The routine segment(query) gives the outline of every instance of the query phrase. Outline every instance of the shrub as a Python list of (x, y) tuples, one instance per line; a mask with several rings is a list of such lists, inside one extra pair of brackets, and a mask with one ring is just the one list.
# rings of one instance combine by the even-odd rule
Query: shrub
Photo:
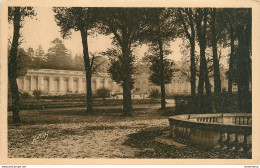
[(34, 90), (33, 92), (33, 96), (37, 99), (39, 99), (42, 94), (42, 91), (38, 90)]
[[(237, 113), (238, 111), (238, 97), (237, 93), (232, 93), (234, 94), (230, 95), (226, 92), (223, 92), (219, 97), (215, 97), (213, 93), (212, 98), (206, 97), (208, 96), (203, 96), (203, 100), (204, 104), (200, 106), (199, 98), (197, 95), (194, 99), (190, 96), (184, 95), (179, 95), (174, 97), (175, 103), (175, 113), (178, 114), (187, 114), (206, 113), (217, 112), (217, 107), (218, 109), (218, 113)], [(209, 109), (208, 105), (206, 104), (212, 103), (214, 109)], [(250, 107), (249, 108), (253, 107), (252, 106), (252, 102), (249, 103)]]
[(21, 94), (21, 98), (26, 99), (31, 98), (31, 96), (28, 92), (24, 92), (22, 93)]
[(152, 89), (149, 95), (150, 98), (155, 99), (159, 98), (160, 97), (160, 93), (158, 89)]
[(110, 97), (110, 90), (106, 88), (101, 88), (96, 90), (97, 97), (104, 99), (108, 97)]

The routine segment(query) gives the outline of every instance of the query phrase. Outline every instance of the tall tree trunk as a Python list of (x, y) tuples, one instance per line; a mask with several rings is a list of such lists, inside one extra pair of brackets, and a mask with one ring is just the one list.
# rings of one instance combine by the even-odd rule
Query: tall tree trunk
[(217, 113), (220, 112), (221, 109), (219, 107), (219, 102), (221, 91), (221, 81), (220, 76), (219, 61), (217, 53), (217, 42), (215, 22), (216, 22), (216, 8), (213, 8), (212, 12), (211, 13), (212, 18), (211, 19), (211, 25), (212, 47), (213, 58), (214, 76), (214, 97), (215, 101), (214, 105)]
[(163, 51), (162, 42), (160, 38), (159, 39), (158, 41), (160, 53), (160, 66), (161, 64), (160, 68), (161, 74), (160, 72), (161, 76), (161, 80), (162, 79), (160, 87), (161, 87), (161, 109), (165, 109), (166, 108), (165, 93), (165, 85), (164, 80), (165, 82), (164, 68), (164, 64)]
[(209, 79), (208, 72), (207, 63), (205, 55), (205, 51), (206, 45), (205, 45), (202, 50), (202, 56), (201, 54), (202, 58), (202, 61), (204, 65), (203, 64), (204, 71), (203, 69), (204, 73), (204, 78), (206, 93), (207, 96), (211, 96), (211, 85)]
[(234, 32), (233, 27), (231, 22), (230, 25), (230, 47), (231, 51), (230, 54), (229, 67), (228, 82), (228, 92), (230, 96), (232, 93), (233, 77), (234, 69), (233, 71), (234, 57), (235, 46), (234, 43)]
[(125, 80), (123, 82), (123, 116), (132, 116), (131, 111), (132, 111), (131, 96), (131, 90), (129, 89), (128, 82), (129, 81)]
[(192, 34), (192, 40), (190, 42), (191, 47), (190, 50), (190, 60), (191, 64), (190, 65), (191, 79), (190, 84), (191, 82), (191, 106), (192, 104), (191, 110), (192, 108), (192, 113), (194, 113), (196, 109), (197, 105), (195, 98), (196, 100), (196, 71), (195, 54), (195, 34), (194, 32), (194, 37)]
[(197, 35), (199, 43), (200, 49), (200, 62), (199, 77), (198, 88), (198, 92), (199, 104), (200, 110), (204, 109), (204, 100), (203, 96), (204, 86), (205, 79), (203, 57), (203, 52), (205, 52), (205, 49), (203, 47), (203, 37), (201, 24), (202, 20), (201, 11), (202, 10), (198, 9), (197, 12), (198, 13), (196, 18), (195, 18), (197, 30)]
[(15, 123), (20, 122), (19, 107), (19, 94), (17, 82), (16, 80), (17, 76), (17, 55), (19, 42), (20, 34), (20, 29), (21, 27), (20, 22), (21, 20), (20, 7), (15, 7), (14, 16), (14, 21), (13, 26), (14, 24), (13, 38), (10, 52), (9, 65), (9, 77), (10, 87), (12, 98), (12, 102), (13, 122)]
[(247, 23), (245, 27), (241, 26), (238, 27), (238, 46), (239, 50), (238, 57), (239, 55), (238, 66), (238, 71), (239, 75), (238, 84), (238, 94), (239, 112), (247, 113), (251, 113), (252, 111), (252, 106), (250, 102), (252, 99), (249, 89), (250, 82), (251, 64), (250, 54), (251, 42), (251, 22), (252, 20), (248, 18)]
[(211, 25), (212, 41), (213, 60), (214, 74), (214, 93), (218, 95), (221, 93), (221, 83), (220, 76), (219, 61), (217, 53), (217, 45), (216, 30), (215, 26), (216, 16), (216, 8), (213, 8), (213, 10), (211, 14), (212, 16)]
[(191, 80), (191, 96), (194, 97), (195, 97), (196, 93), (196, 71), (195, 56), (195, 33), (196, 32), (192, 33), (192, 40), (190, 42), (190, 47), (191, 45), (190, 52), (190, 60), (191, 64), (190, 64)]
[(122, 62), (123, 83), (123, 116), (132, 116), (131, 111), (132, 113), (132, 109), (131, 92), (131, 75), (129, 74), (129, 70), (131, 65), (129, 64), (130, 50), (127, 46), (129, 45), (125, 45), (123, 46), (122, 47), (122, 51), (123, 55)]
[[(200, 109), (203, 110), (204, 114), (206, 112), (208, 113), (212, 111), (211, 90), (211, 86), (209, 81), (207, 64), (205, 55), (206, 45), (206, 37), (207, 17), (207, 11), (204, 11), (207, 9), (201, 10), (203, 9), (198, 9), (198, 15), (196, 19), (197, 30), (200, 48), (200, 68), (199, 81), (198, 90), (200, 105)], [(205, 84), (207, 99), (204, 100), (203, 96), (204, 84), (205, 82)], [(203, 28), (202, 25), (202, 19), (203, 21)], [(207, 100), (206, 102), (204, 101)]]
[(203, 97), (204, 87), (204, 77), (205, 79), (204, 70), (204, 66), (203, 68), (204, 64), (203, 65), (202, 60), (200, 57), (200, 68), (199, 75), (198, 90), (199, 106), (201, 109), (204, 107), (204, 101)]
[(239, 40), (239, 51), (238, 56), (239, 54), (238, 67), (239, 78), (238, 81), (238, 96), (239, 108), (239, 112), (244, 112), (242, 113), (249, 112), (251, 111), (249, 109), (248, 111), (249, 103), (249, 98), (250, 100), (249, 93), (249, 62), (248, 55), (249, 57), (248, 50), (248, 46), (246, 46), (245, 39), (246, 37), (242, 35), (238, 35), (240, 36), (238, 40)]
[(191, 31), (190, 42), (190, 47), (191, 45), (190, 52), (190, 59), (191, 65), (190, 63), (191, 80), (191, 96), (194, 98), (196, 94), (196, 72), (195, 55), (195, 33), (193, 20), (192, 13), (192, 9), (189, 9), (188, 12), (189, 22)]
[(91, 81), (92, 75), (91, 67), (90, 62), (88, 50), (87, 32), (88, 31), (84, 28), (83, 28), (80, 30), (81, 34), (83, 48), (83, 52), (85, 68), (86, 81), (87, 99), (87, 107), (86, 114), (93, 114), (92, 97)]
[(164, 62), (163, 47), (163, 43), (161, 38), (161, 34), (160, 19), (158, 14), (156, 18), (157, 20), (158, 26), (157, 35), (159, 48), (160, 66), (160, 70), (161, 80), (162, 78), (161, 82), (161, 86), (160, 84), (161, 90), (161, 109), (165, 109), (166, 108), (165, 93), (165, 83), (164, 66)]
[[(205, 50), (204, 48), (203, 59), (204, 67), (205, 83), (206, 94), (205, 109), (205, 113), (212, 113), (213, 109), (212, 102), (211, 85), (209, 80), (208, 71), (205, 55)], [(206, 45), (205, 46), (206, 48)]]
[(192, 98), (194, 98), (196, 94), (196, 72), (195, 55), (195, 33), (193, 19), (193, 13), (191, 8), (187, 8), (189, 9), (184, 10), (188, 16), (188, 21), (191, 31), (191, 33), (189, 33), (188, 28), (186, 25), (186, 23), (183, 18), (182, 13), (183, 10), (179, 9), (178, 8), (179, 16), (180, 18), (184, 28), (184, 31), (190, 43), (190, 63), (191, 81), (190, 79), (191, 87), (191, 94)]

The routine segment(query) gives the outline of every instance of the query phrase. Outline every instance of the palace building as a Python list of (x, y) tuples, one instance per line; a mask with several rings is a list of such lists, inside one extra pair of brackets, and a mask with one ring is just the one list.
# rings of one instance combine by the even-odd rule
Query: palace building
[[(46, 95), (54, 95), (75, 94), (79, 94), (86, 93), (86, 80), (84, 71), (59, 70), (51, 69), (29, 69), (26, 75), (18, 77), (17, 80), (19, 91), (28, 93), (32, 94), (34, 90), (40, 90)], [(92, 75), (92, 88), (93, 92), (100, 88), (106, 88), (110, 90), (112, 94), (115, 93), (122, 93), (123, 91), (121, 86), (117, 84), (113, 81), (108, 73), (96, 73)], [(171, 83), (165, 86), (167, 94), (190, 94), (190, 82), (184, 77), (177, 73), (174, 77)], [(132, 90), (133, 94), (148, 94), (151, 89), (160, 88), (152, 84), (149, 80), (149, 74), (145, 73), (142, 73), (134, 76), (135, 82), (134, 89)], [(222, 89), (227, 89), (227, 80), (222, 80)], [(211, 81), (212, 87), (212, 91), (215, 83)]]

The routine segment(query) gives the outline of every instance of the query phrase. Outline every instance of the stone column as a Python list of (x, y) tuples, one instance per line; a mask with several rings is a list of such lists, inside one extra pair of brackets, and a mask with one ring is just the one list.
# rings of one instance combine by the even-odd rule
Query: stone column
[(59, 92), (63, 92), (64, 88), (63, 90), (63, 78), (61, 77), (59, 77)]
[(30, 86), (31, 84), (30, 90), (33, 91), (33, 76), (31, 74), (30, 79)]
[[(82, 79), (82, 87), (83, 93), (86, 93), (87, 92), (86, 85), (86, 80), (84, 76)], [(93, 89), (93, 84), (92, 87)]]
[(187, 88), (188, 92), (191, 92), (191, 85), (192, 84), (188, 83), (188, 90)]
[(104, 78), (104, 87), (108, 89), (109, 89), (108, 80), (108, 78)]
[(69, 77), (69, 91), (72, 92), (73, 90), (73, 77)]
[(50, 93), (53, 92), (53, 77), (51, 76), (49, 76), (49, 91)]
[(98, 76), (96, 79), (96, 90), (100, 88), (100, 80)]
[(22, 91), (24, 91), (26, 87), (25, 86), (25, 82), (26, 84), (25, 80), (25, 76), (23, 76), (22, 79), (22, 84), (23, 88), (22, 86)]
[(38, 90), (43, 90), (43, 76), (38, 76)]
[(82, 87), (82, 78), (80, 76), (78, 79), (78, 93), (82, 93), (83, 92)]

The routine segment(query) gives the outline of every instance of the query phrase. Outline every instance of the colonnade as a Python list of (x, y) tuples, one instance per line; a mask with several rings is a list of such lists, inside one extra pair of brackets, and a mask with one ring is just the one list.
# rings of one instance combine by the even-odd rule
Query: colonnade
[[(29, 70), (25, 76), (18, 77), (17, 80), (19, 90), (23, 92), (33, 93), (34, 90), (39, 90), (43, 92), (44, 93), (52, 95), (53, 94), (79, 93), (86, 93), (86, 79), (84, 74), (64, 74), (54, 73), (40, 73), (41, 71), (37, 73), (36, 74), (33, 70)], [(99, 76), (95, 77), (92, 77), (92, 90), (95, 91), (100, 88), (104, 88), (113, 89), (113, 87), (112, 80), (106, 76)], [(50, 72), (55, 72), (55, 70), (50, 70)]]

